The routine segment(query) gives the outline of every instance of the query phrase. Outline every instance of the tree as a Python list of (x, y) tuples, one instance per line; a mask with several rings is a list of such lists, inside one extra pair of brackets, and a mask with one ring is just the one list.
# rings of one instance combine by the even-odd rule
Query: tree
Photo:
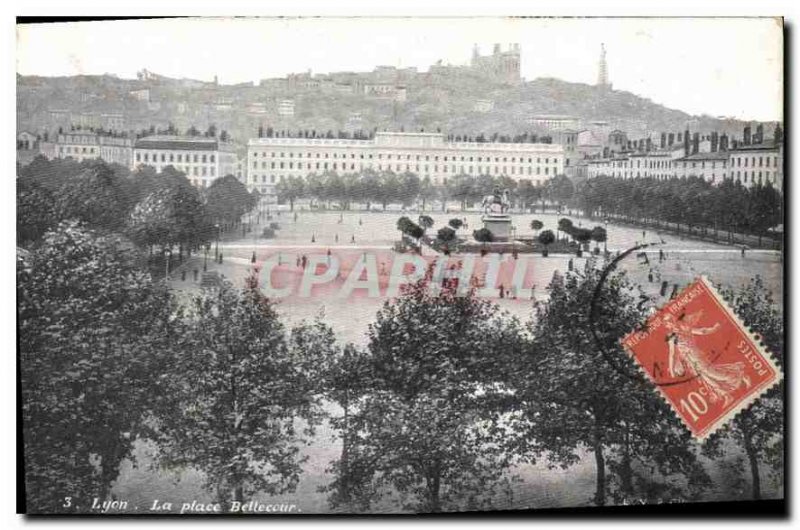
[(582, 228), (573, 228), (572, 236), (580, 245), (578, 252), (580, 256), (581, 249), (587, 246), (587, 243), (591, 240), (592, 236), (592, 231), (588, 229)]
[(252, 199), (245, 185), (233, 175), (227, 175), (213, 181), (211, 185), (205, 189), (206, 210), (210, 218), (226, 227), (234, 226), (240, 222), (242, 215), (253, 208)]
[(359, 185), (355, 190), (354, 197), (359, 199), (365, 203), (368, 211), (371, 209), (371, 201), (380, 201), (382, 197), (381, 192), (381, 182), (378, 173), (371, 169), (365, 169), (361, 175)]
[[(274, 305), (259, 292), (255, 281), (251, 278), (242, 292), (225, 283), (218, 292), (207, 292), (194, 298), (182, 349), (174, 363), (170, 374), (172, 406), (165, 408), (159, 422), (158, 437), (161, 465), (168, 468), (196, 467), (206, 475), (205, 487), (216, 494), (218, 501), (225, 504), (232, 500), (242, 502), (257, 492), (276, 494), (294, 491), (301, 473), (299, 448), (320, 418), (316, 366), (326, 363), (317, 358), (318, 350), (298, 351), (291, 347)], [(304, 419), (308, 426), (298, 432), (296, 419)]]
[(421, 215), (419, 218), (419, 223), (421, 227), (425, 230), (432, 227), (434, 225), (434, 221), (433, 218), (427, 215)]
[[(490, 505), (492, 492), (509, 461), (497, 445), (503, 434), (493, 403), (498, 367), (504, 364), (504, 353), (486, 355), (487, 351), (504, 352), (497, 344), (512, 345), (516, 339), (516, 330), (500, 317), (496, 307), (471, 295), (458, 297), (455, 285), (450, 284), (435, 292), (430, 289), (431, 274), (427, 278), (407, 288), (397, 301), (383, 306), (370, 328), (366, 355), (371, 367), (371, 383), (350, 418), (347, 475), (341, 465), (334, 465), (337, 485), (347, 478), (353, 503), (365, 511), (376, 501), (395, 492), (401, 508), (424, 512), (475, 508)], [(342, 501), (333, 495), (330, 500), (335, 507)]]
[[(126, 234), (139, 246), (146, 247), (160, 246), (165, 252), (178, 245), (180, 255), (185, 248), (194, 248), (208, 241), (212, 234), (211, 225), (197, 190), (182, 177), (173, 179), (167, 177), (141, 199), (132, 210), (127, 220)], [(165, 169), (161, 176), (169, 173)]]
[(64, 221), (46, 235), (30, 255), (17, 261), (18, 327), (27, 506), (30, 513), (53, 513), (61, 511), (90, 511), (87, 501), (64, 507), (64, 497), (71, 495), (106, 500), (122, 460), (130, 455), (135, 440), (147, 432), (145, 421), (157, 407), (167, 360), (172, 357), (173, 339), (181, 330), (172, 318), (174, 306), (166, 286), (157, 283), (136, 265), (137, 258), (118, 237), (101, 236), (73, 221)]
[(324, 375), (324, 395), (342, 408), (342, 416), (329, 418), (333, 428), (342, 434), (342, 449), (340, 457), (327, 471), (336, 478), (320, 491), (330, 493), (329, 501), (332, 506), (344, 506), (355, 509), (353, 502), (365, 493), (359, 490), (363, 483), (359, 467), (350, 465), (350, 454), (353, 449), (353, 441), (351, 436), (351, 418), (353, 413), (357, 411), (359, 402), (369, 389), (372, 381), (371, 365), (368, 356), (349, 342), (343, 349), (336, 346), (332, 330), (324, 324), (316, 322), (318, 340), (314, 341), (322, 349), (332, 352), (331, 361)]
[(450, 243), (456, 239), (456, 232), (451, 228), (446, 226), (438, 230), (437, 235), (438, 240), (444, 243)]
[(696, 458), (696, 448), (689, 432), (679, 422), (670, 408), (635, 368), (633, 360), (622, 350), (619, 339), (645, 321), (646, 310), (639, 301), (648, 301), (640, 292), (637, 298), (624, 273), (611, 273), (601, 287), (596, 305), (590, 305), (603, 272), (589, 263), (583, 272), (554, 275), (548, 301), (535, 304), (535, 318), (531, 327), (532, 340), (526, 354), (516, 362), (518, 415), (519, 423), (514, 425), (520, 452), (546, 458), (550, 466), (568, 467), (578, 461), (578, 448), (586, 448), (593, 454), (596, 467), (595, 505), (605, 505), (609, 494), (616, 503), (640, 502), (652, 503), (679, 498), (694, 499), (710, 481)]
[(66, 177), (56, 197), (55, 208), (59, 219), (72, 219), (85, 222), (92, 227), (106, 230), (120, 231), (124, 224), (124, 215), (119, 214), (128, 211), (130, 206), (127, 201), (128, 193), (122, 179), (107, 165), (101, 161), (93, 161), (80, 164), (82, 169), (77, 175)]
[(57, 219), (55, 198), (50, 190), (39, 185), (28, 178), (18, 178), (17, 183), (17, 245), (24, 245), (39, 240), (45, 232), (55, 224)]
[(535, 231), (538, 236), (538, 233), (544, 226), (542, 222), (539, 220), (535, 219), (531, 221), (530, 225), (531, 229)]
[(381, 203), (383, 209), (385, 212), (387, 206), (392, 200), (397, 198), (400, 192), (400, 181), (397, 175), (394, 172), (386, 171), (380, 174), (379, 179), (378, 193), (374, 200)]
[(417, 198), (420, 192), (421, 185), (419, 177), (415, 174), (407, 171), (398, 176), (398, 181), (397, 200), (404, 206), (410, 206)]
[[(591, 231), (591, 240), (595, 241), (599, 245), (602, 241), (604, 244), (607, 240), (607, 234), (606, 229), (600, 226), (595, 226)], [(599, 247), (595, 248), (599, 251)]]
[(448, 221), (448, 225), (456, 231), (460, 229), (463, 225), (464, 224), (462, 220), (458, 218), (453, 218)]
[(299, 198), (303, 197), (305, 192), (305, 183), (302, 178), (290, 175), (279, 180), (276, 186), (276, 190), (279, 201), (284, 202), (288, 201), (290, 205), (290, 211), (293, 211), (295, 201)]
[(426, 175), (420, 182), (420, 188), (418, 193), (418, 197), (421, 202), (421, 210), (425, 211), (427, 203), (434, 200), (437, 196), (438, 190), (431, 181), (430, 177)]
[(538, 234), (537, 240), (544, 246), (542, 253), (543, 257), (548, 257), (548, 246), (554, 242), (555, 242), (555, 236), (551, 230), (545, 230)]
[(493, 233), (488, 229), (484, 227), (474, 231), (473, 236), (475, 240), (483, 243), (492, 242), (494, 239)]
[(469, 175), (463, 174), (459, 174), (447, 180), (445, 187), (447, 198), (459, 201), (462, 212), (466, 207), (466, 203), (475, 196), (475, 179)]
[[(760, 464), (766, 464), (773, 474), (782, 484), (783, 480), (784, 426), (783, 411), (785, 388), (782, 380), (750, 407), (740, 413), (721, 430), (711, 436), (704, 446), (704, 452), (711, 457), (720, 457), (722, 453), (723, 440), (731, 440), (742, 448), (746, 456), (750, 473), (753, 500), (761, 498), (761, 478)], [(720, 289), (723, 296), (746, 326), (756, 334), (772, 354), (779, 367), (783, 368), (784, 333), (782, 316), (761, 278), (757, 275), (746, 285), (737, 289), (729, 288)]]
[(575, 190), (572, 181), (566, 176), (562, 174), (555, 177), (547, 183), (551, 198), (557, 202), (562, 206), (568, 202), (573, 197)]

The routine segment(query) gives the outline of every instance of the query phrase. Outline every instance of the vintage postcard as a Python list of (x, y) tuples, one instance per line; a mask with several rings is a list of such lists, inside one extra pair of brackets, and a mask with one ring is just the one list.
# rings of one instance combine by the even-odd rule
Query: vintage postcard
[(779, 18), (262, 17), (17, 22), (16, 129), (16, 249), (21, 513), (36, 514), (300, 516), (310, 514), (408, 514), (593, 509), (643, 515), (642, 507), (684, 513), (710, 502), (760, 513), (782, 509), (784, 496), (784, 213), (783, 20)]

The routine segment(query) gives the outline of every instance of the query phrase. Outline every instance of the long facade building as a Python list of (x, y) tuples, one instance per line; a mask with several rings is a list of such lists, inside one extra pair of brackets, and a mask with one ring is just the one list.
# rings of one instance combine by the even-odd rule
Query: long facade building
[(101, 159), (109, 163), (114, 163), (130, 167), (132, 162), (133, 144), (132, 140), (126, 137), (106, 135), (86, 130), (78, 130), (58, 134), (54, 143), (44, 148), (40, 152), (49, 158), (72, 158), (79, 162), (89, 159)]
[(717, 185), (729, 179), (740, 183), (745, 187), (769, 183), (778, 190), (783, 190), (783, 145), (772, 141), (755, 144), (739, 145), (729, 150), (712, 149), (708, 150), (701, 149), (687, 154), (685, 148), (679, 147), (640, 152), (636, 151), (616, 153), (611, 157), (589, 160), (587, 171), (589, 179), (602, 175), (625, 179), (636, 178), (655, 178), (661, 180), (696, 177)]
[(150, 166), (160, 172), (169, 165), (184, 173), (189, 181), (195, 186), (201, 188), (207, 187), (217, 178), (236, 174), (237, 158), (234, 144), (222, 142), (215, 138), (199, 137), (164, 136), (149, 136), (138, 139), (135, 143), (133, 151), (134, 160), (132, 165), (132, 169), (144, 166)]
[(305, 177), (310, 174), (321, 174), (326, 172), (351, 173), (369, 169), (377, 171), (412, 172), (422, 178), (428, 177), (433, 184), (445, 184), (448, 178), (461, 174), (476, 176), (480, 175), (507, 176), (517, 180), (527, 179), (536, 185), (562, 173), (574, 161), (570, 154), (574, 151), (575, 137), (564, 139), (565, 144), (460, 142), (447, 142), (443, 133), (412, 133), (378, 132), (372, 140), (289, 138), (259, 138), (248, 141), (247, 168), (249, 187), (269, 196), (275, 196), (275, 186), (280, 180), (289, 176)]

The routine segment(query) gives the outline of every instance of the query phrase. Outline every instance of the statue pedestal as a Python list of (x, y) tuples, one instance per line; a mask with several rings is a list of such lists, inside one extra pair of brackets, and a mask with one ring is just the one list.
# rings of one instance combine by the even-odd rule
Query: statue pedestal
[(492, 233), (494, 241), (508, 241), (510, 238), (511, 218), (508, 214), (490, 213), (489, 214), (483, 215), (481, 219), (484, 227)]

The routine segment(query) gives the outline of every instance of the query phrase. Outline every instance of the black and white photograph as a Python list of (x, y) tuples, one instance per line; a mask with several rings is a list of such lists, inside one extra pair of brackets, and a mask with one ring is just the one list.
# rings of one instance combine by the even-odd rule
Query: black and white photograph
[(413, 16), (172, 17), (84, 20), (16, 19), (16, 335), (18, 513), (53, 516), (268, 516), (504, 513), (566, 515), (579, 510), (624, 514), (681, 513), (702, 506), (773, 514), (785, 510), (786, 254), (784, 27), (783, 17), (555, 17)]

